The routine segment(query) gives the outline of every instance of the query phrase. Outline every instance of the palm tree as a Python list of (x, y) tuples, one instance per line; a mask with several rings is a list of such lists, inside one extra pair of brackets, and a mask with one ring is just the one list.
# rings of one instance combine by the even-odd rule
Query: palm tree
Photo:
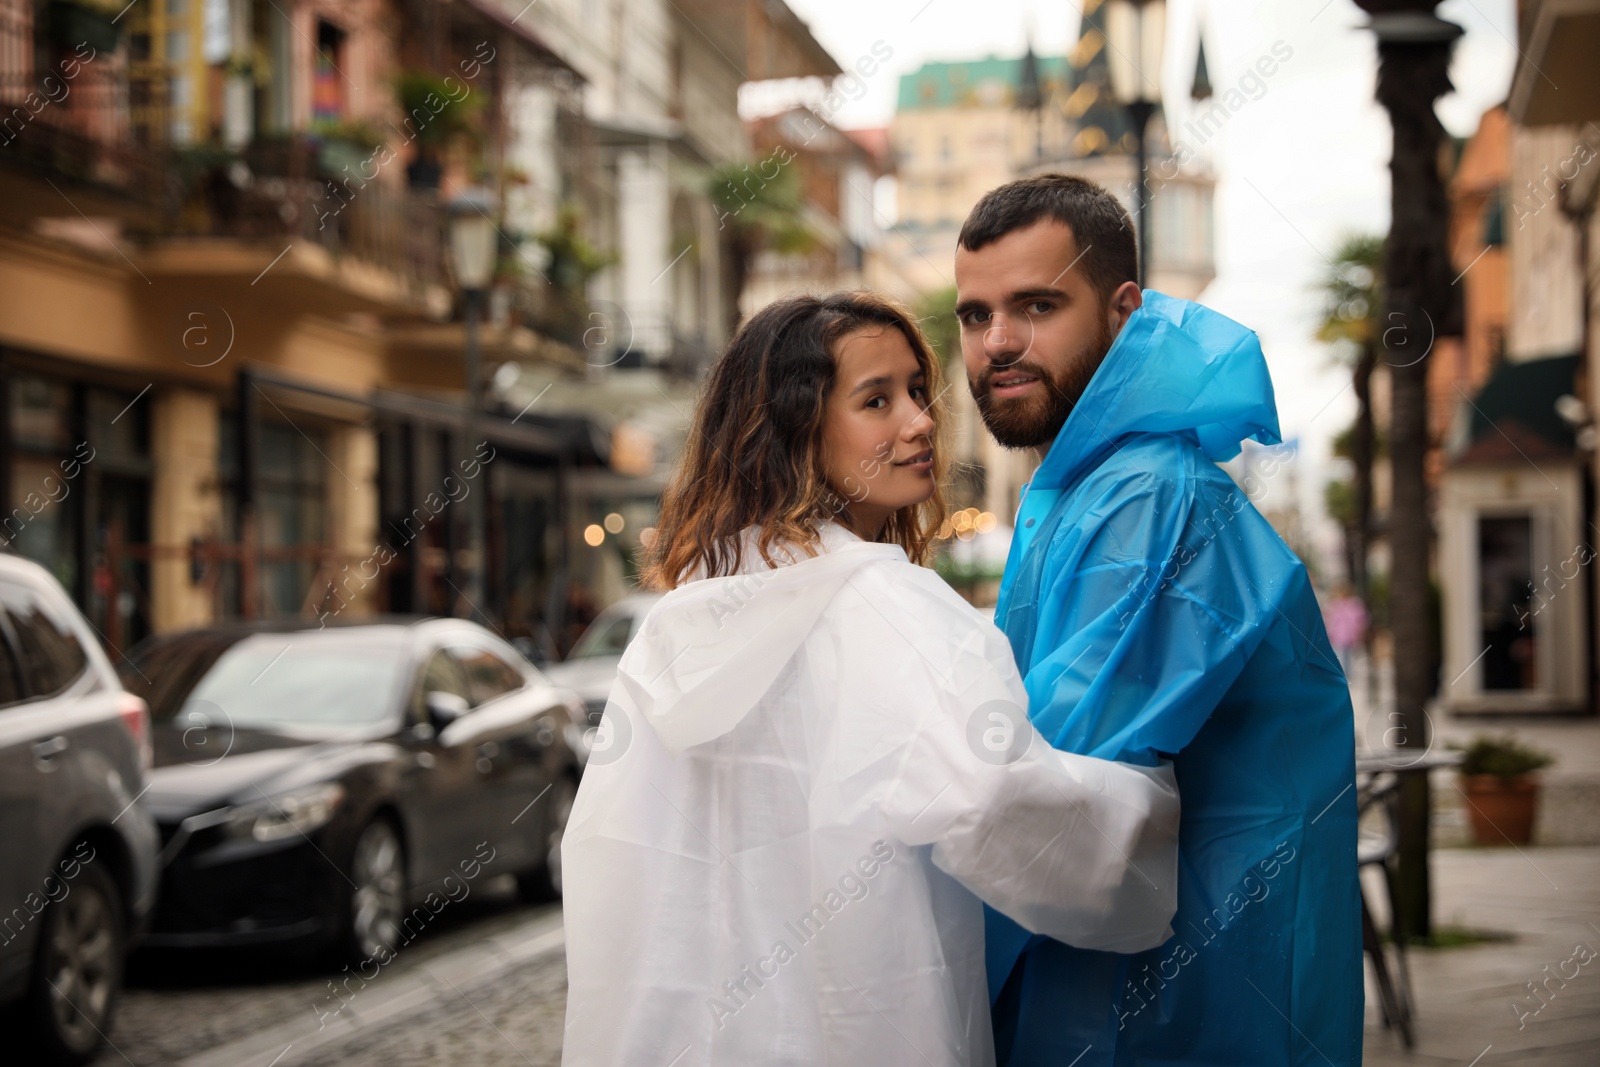
[(1380, 331), (1383, 237), (1369, 234), (1351, 234), (1342, 240), (1320, 285), (1324, 298), (1324, 314), (1315, 334), (1317, 340), (1344, 348), (1352, 371), (1352, 386), (1358, 405), (1355, 423), (1349, 433), (1349, 454), (1354, 470), (1349, 521), (1346, 525), (1346, 547), (1349, 560), (1351, 586), (1364, 603), (1369, 597), (1367, 562), (1372, 535), (1372, 473), (1375, 451), (1375, 433), (1370, 391), (1372, 377), (1378, 362)]
[[(804, 218), (804, 196), (800, 176), (793, 166), (777, 164), (775, 154), (759, 164), (726, 163), (712, 170), (707, 183), (707, 193), (719, 217), (719, 227), (727, 270), (724, 275), (730, 330), (737, 328), (741, 317), (740, 302), (756, 256), (765, 249), (782, 254), (806, 253), (816, 247), (816, 235)], [(762, 172), (771, 165), (777, 165), (771, 178)]]

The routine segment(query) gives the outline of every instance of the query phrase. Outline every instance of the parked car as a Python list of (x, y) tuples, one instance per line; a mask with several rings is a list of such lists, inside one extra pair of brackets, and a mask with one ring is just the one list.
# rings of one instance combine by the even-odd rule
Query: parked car
[(553, 686), (508, 644), (478, 624), (456, 619), (382, 619), (320, 628), (309, 622), (212, 628), (153, 638), (135, 650), (123, 672), (127, 685), (144, 694), (151, 710), (155, 756), (148, 799), (162, 835), (162, 895), (147, 941), (153, 946), (293, 945), (350, 959), (384, 961), (428, 922), (431, 902), (460, 899), (480, 873), (514, 872), (526, 897), (549, 900), (560, 893), (559, 843), (576, 789), (584, 710), (576, 695)]
[(601, 611), (576, 642), (565, 660), (545, 667), (545, 673), (554, 682), (572, 690), (580, 696), (587, 713), (587, 723), (591, 731), (599, 725), (624, 649), (636, 634), (643, 618), (663, 594), (637, 593), (625, 597)]
[(154, 821), (141, 799), (150, 758), (149, 722), (144, 702), (125, 692), (91, 629), (58, 584), (41, 566), (12, 555), (0, 555), (0, 855), (0, 998), (17, 1014), (38, 1059), (77, 1065), (93, 1059), (111, 1031), (125, 953), (146, 922), (156, 893), (157, 839)]

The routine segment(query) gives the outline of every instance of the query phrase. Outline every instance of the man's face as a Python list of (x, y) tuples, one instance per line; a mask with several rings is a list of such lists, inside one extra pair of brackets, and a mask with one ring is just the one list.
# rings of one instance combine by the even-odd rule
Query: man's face
[(1046, 449), (1058, 434), (1133, 307), (1138, 307), (1138, 285), (1128, 281), (1108, 302), (1099, 296), (1081, 267), (1081, 251), (1069, 226), (1048, 218), (974, 250), (957, 248), (955, 262), (961, 341), (969, 387), (988, 430), (1003, 447)]

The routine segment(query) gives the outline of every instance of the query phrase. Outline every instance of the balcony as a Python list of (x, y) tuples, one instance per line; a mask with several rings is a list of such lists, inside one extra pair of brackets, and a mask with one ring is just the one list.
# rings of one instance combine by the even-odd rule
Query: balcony
[(326, 312), (414, 312), (437, 316), (448, 310), (441, 210), (434, 190), (407, 188), (396, 160), (379, 167), (379, 157), (333, 138), (299, 135), (259, 138), (237, 154), (208, 149), (178, 154), (172, 203), (158, 230), (145, 235), (147, 273), (172, 277), (242, 278), (269, 294), (276, 290), (311, 310)]
[(97, 50), (86, 42), (67, 47), (34, 21), (34, 6), (13, 0), (0, 0), (0, 214), (10, 223), (25, 225), (35, 217), (60, 214), (73, 208), (94, 215), (148, 220), (158, 213), (165, 195), (165, 175), (159, 151), (165, 145), (148, 139), (164, 135), (165, 99), (148, 84), (129, 77), (125, 54)]

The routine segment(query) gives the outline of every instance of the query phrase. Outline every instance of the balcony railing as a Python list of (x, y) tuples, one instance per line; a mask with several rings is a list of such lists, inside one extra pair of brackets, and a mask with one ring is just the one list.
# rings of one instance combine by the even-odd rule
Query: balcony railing
[(245, 238), (298, 238), (317, 243), (336, 255), (352, 257), (382, 267), (423, 286), (445, 282), (442, 213), (433, 190), (415, 190), (381, 175), (368, 182), (324, 166), (326, 142), (299, 135), (286, 138), (261, 138), (237, 154), (208, 153), (189, 168), (180, 210), (175, 213), (171, 231), (188, 235)]
[[(374, 174), (370, 163), (348, 169), (341, 164), (370, 158), (370, 153), (333, 139), (300, 133), (259, 137), (240, 151), (202, 144), (174, 146), (169, 67), (146, 59), (130, 61), (131, 44), (97, 50), (87, 42), (73, 45), (51, 21), (37, 21), (34, 13), (53, 10), (29, 0), (0, 0), (0, 169), (49, 181), (66, 200), (60, 214), (122, 214), (131, 233), (150, 242), (171, 236), (307, 240), (340, 257), (354, 259), (392, 273), (414, 292), (444, 282), (443, 229), (435, 191), (411, 189), (400, 173)], [(12, 212), (14, 223), (29, 224), (57, 194), (42, 188), (41, 198), (0, 198), (0, 216)], [(402, 164), (392, 159), (384, 169), (398, 171)]]
[(85, 185), (151, 206), (161, 203), (166, 189), (160, 154), (168, 128), (165, 81), (130, 76), (125, 51), (99, 52), (86, 43), (72, 48), (52, 41), (47, 33), (36, 32), (32, 5), (24, 0), (0, 0), (0, 166), (19, 167), (76, 186)]

